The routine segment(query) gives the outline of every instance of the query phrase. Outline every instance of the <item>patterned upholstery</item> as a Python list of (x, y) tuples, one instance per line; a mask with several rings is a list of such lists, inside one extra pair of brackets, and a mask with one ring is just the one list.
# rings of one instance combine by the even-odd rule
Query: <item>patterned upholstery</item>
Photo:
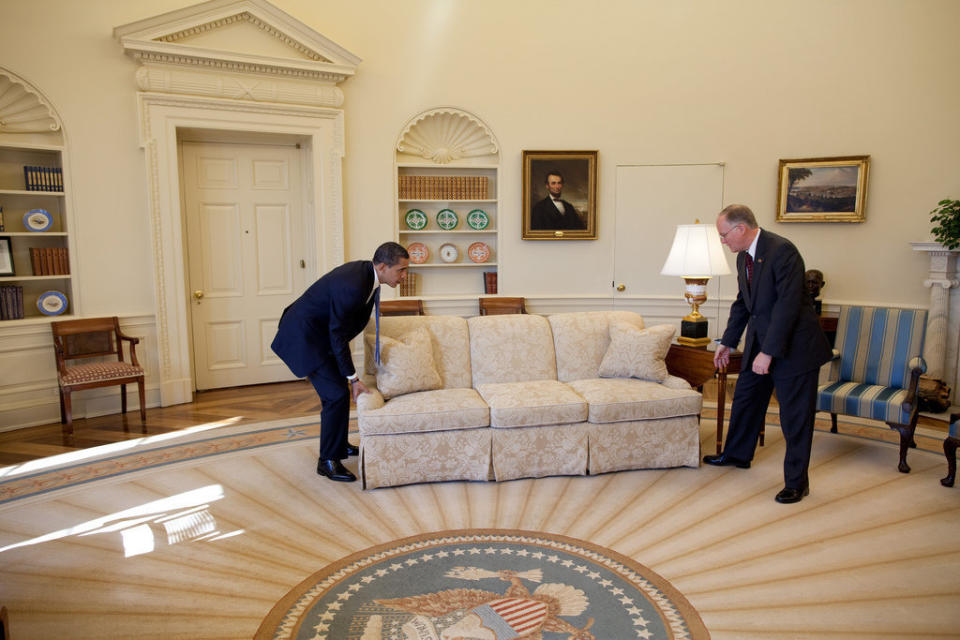
[(490, 383), (527, 381), (534, 380), (558, 380), (551, 328), (546, 318), (538, 315), (494, 315), (468, 318), (471, 361), (474, 386)]
[(660, 384), (633, 379), (609, 378), (573, 381), (569, 385), (589, 403), (589, 422), (596, 424), (652, 419), (657, 419), (699, 414), (702, 404), (702, 394), (690, 389), (688, 384), (686, 390), (672, 389)]
[(472, 389), (442, 389), (408, 394), (384, 402), (378, 391), (360, 396), (363, 400), (358, 399), (358, 425), (361, 436), (432, 431), (458, 430), (488, 427), (490, 423), (490, 410), (476, 391)]
[[(453, 316), (427, 316), (407, 316), (381, 317), (380, 323), (381, 335), (399, 340), (403, 336), (420, 327), (424, 327), (431, 335), (433, 348), (434, 362), (442, 381), (442, 388), (448, 389), (461, 388), (470, 388), (472, 384), (470, 362), (470, 346), (466, 319)], [(366, 328), (364, 337), (365, 359), (365, 382), (375, 383), (376, 366), (374, 357), (375, 337), (375, 325), (372, 319)]]
[(470, 430), (438, 431), (365, 437), (361, 441), (360, 466), (362, 483), (365, 489), (414, 483), (459, 480), (485, 481), (491, 478), (491, 429), (474, 429)]
[(582, 312), (555, 314), (549, 317), (556, 353), (558, 378), (562, 383), (574, 380), (598, 378), (600, 365), (610, 345), (610, 324), (614, 322), (623, 322), (631, 324), (638, 329), (645, 329), (642, 316), (633, 312), (621, 311), (609, 312)]
[(923, 349), (927, 316), (927, 310), (917, 310), (865, 307), (842, 307), (838, 324), (835, 351), (839, 353), (839, 379), (821, 386), (818, 393), (817, 409), (835, 414), (844, 414), (902, 424), (910, 424), (915, 407), (902, 405), (908, 393), (912, 367), (925, 368), (921, 357)]
[(587, 402), (567, 385), (554, 380), (481, 384), (476, 389), (490, 408), (490, 426), (497, 428), (507, 428), (582, 422), (587, 419)]
[(58, 375), (59, 385), (76, 385), (91, 382), (104, 381), (134, 376), (145, 375), (142, 367), (136, 366), (123, 362), (114, 361), (65, 367), (64, 375)]

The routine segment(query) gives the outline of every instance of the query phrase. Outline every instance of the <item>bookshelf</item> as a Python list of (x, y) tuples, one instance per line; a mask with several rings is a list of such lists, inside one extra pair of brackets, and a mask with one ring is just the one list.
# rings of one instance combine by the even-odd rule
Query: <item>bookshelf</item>
[(396, 240), (405, 247), (422, 245), (427, 256), (425, 261), (418, 264), (411, 258), (410, 272), (416, 275), (416, 291), (403, 293), (417, 297), (485, 295), (485, 273), (499, 274), (498, 246), (501, 226), (499, 146), (488, 127), (474, 115), (455, 108), (439, 108), (422, 113), (410, 120), (404, 128), (396, 147), (395, 182)]
[[(12, 261), (14, 275), (0, 275), (0, 285), (7, 295), (18, 288), (22, 317), (18, 317), (20, 309), (5, 309), (0, 315), (0, 323), (45, 320), (66, 303), (59, 316), (70, 316), (73, 312), (73, 286), (70, 249), (71, 242), (65, 191), (62, 181), (49, 181), (44, 185), (28, 185), (24, 167), (42, 167), (62, 176), (65, 150), (62, 145), (22, 142), (5, 137), (0, 140), (0, 203), (3, 219), (3, 229), (0, 233), (0, 250), (6, 251), (9, 246), (10, 253), (0, 258), (0, 265)], [(41, 299), (49, 301), (43, 314), (37, 304)], [(61, 295), (48, 295), (54, 291)]]

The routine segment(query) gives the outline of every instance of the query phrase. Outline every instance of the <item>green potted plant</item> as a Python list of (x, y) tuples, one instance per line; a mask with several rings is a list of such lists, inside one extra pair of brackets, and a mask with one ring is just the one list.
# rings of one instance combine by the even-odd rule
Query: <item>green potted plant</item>
[(931, 232), (938, 242), (948, 249), (955, 249), (960, 247), (960, 200), (943, 199), (939, 202), (937, 207), (931, 211), (931, 222), (936, 223)]

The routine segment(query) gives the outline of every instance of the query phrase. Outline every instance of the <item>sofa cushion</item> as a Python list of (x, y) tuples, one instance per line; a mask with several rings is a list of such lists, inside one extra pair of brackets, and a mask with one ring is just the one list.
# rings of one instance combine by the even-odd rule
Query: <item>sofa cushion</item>
[(413, 392), (433, 390), (441, 387), (442, 381), (434, 363), (434, 357), (431, 337), (427, 330), (421, 326), (397, 339), (386, 336), (381, 337), (380, 363), (377, 367), (376, 374), (377, 387), (385, 399)]
[(500, 383), (491, 383), (478, 385), (477, 390), (483, 399), (490, 407), (490, 423), (491, 427), (506, 428), (574, 423), (585, 421), (587, 416), (587, 402), (568, 386), (555, 380), (535, 381)]
[(699, 414), (703, 396), (692, 389), (673, 389), (657, 383), (629, 378), (600, 378), (571, 382), (567, 384), (588, 402), (588, 422), (597, 424), (680, 416)]
[[(473, 386), (470, 368), (470, 347), (466, 319), (458, 316), (427, 315), (423, 316), (395, 316), (381, 317), (380, 322), (381, 344), (385, 336), (396, 339), (419, 327), (423, 327), (430, 333), (436, 367), (442, 381), (442, 388), (448, 389), (469, 388)], [(371, 379), (377, 371), (374, 358), (375, 336), (375, 323), (372, 318), (365, 331), (364, 341), (365, 361), (365, 371), (367, 379)]]
[(660, 383), (664, 381), (668, 374), (665, 359), (676, 330), (673, 325), (659, 325), (645, 329), (639, 329), (627, 323), (617, 321), (610, 324), (610, 343), (599, 368), (599, 377), (631, 377)]
[(407, 394), (391, 399), (380, 408), (361, 412), (358, 418), (358, 424), (361, 435), (369, 435), (467, 429), (489, 426), (489, 408), (477, 392), (472, 389), (441, 389)]
[(598, 377), (599, 367), (610, 343), (609, 323), (619, 321), (628, 323), (641, 330), (645, 326), (642, 316), (634, 312), (626, 311), (600, 311), (598, 312), (578, 312), (555, 314), (548, 317), (553, 333), (557, 365), (557, 379), (563, 382)]
[(557, 380), (557, 374), (553, 338), (550, 326), (545, 317), (536, 315), (516, 314), (472, 317), (467, 320), (469, 330), (471, 367), (474, 387), (489, 383), (514, 382), (534, 380)]

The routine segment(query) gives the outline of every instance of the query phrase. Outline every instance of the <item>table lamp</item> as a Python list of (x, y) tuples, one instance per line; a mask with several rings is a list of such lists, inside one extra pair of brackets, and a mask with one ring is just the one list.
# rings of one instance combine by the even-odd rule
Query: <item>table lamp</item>
[(710, 341), (708, 334), (708, 321), (699, 311), (699, 306), (707, 300), (707, 282), (711, 276), (731, 274), (731, 272), (723, 252), (719, 234), (714, 225), (708, 224), (694, 224), (690, 225), (678, 225), (670, 252), (661, 271), (661, 275), (682, 276), (686, 282), (684, 297), (692, 308), (692, 312), (681, 320), (681, 334), (678, 338), (679, 343), (692, 346), (706, 346)]

